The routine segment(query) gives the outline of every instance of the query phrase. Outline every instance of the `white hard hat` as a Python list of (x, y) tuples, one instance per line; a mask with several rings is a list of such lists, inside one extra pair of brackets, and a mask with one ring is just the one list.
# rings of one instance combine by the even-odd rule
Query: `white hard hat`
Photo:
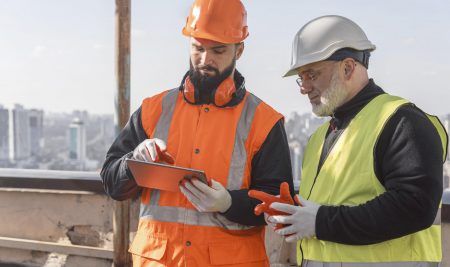
[(345, 48), (350, 48), (359, 51), (365, 51), (369, 52), (375, 50), (375, 45), (370, 42), (362, 29), (354, 22), (344, 17), (335, 15), (327, 15), (312, 20), (302, 27), (297, 33), (294, 38), (292, 51), (291, 64), (289, 71), (283, 76), (285, 77), (297, 74), (296, 70), (301, 67), (313, 63), (328, 59), (335, 51)]

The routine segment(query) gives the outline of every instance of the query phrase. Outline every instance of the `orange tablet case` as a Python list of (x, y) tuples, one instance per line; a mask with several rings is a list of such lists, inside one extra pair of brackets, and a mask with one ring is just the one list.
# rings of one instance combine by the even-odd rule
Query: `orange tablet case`
[(127, 164), (136, 182), (139, 186), (176, 192), (179, 191), (179, 183), (185, 178), (196, 178), (206, 184), (208, 184), (204, 171), (186, 168), (151, 162), (147, 162), (130, 159), (126, 159)]

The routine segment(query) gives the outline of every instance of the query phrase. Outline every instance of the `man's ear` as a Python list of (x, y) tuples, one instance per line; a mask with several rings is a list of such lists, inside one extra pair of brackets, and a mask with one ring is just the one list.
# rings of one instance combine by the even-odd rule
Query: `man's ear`
[(344, 74), (346, 79), (350, 79), (354, 71), (356, 64), (354, 60), (352, 59), (345, 59), (344, 62)]
[(238, 60), (241, 56), (244, 50), (245, 46), (244, 47), (244, 42), (240, 42), (242, 43), (235, 44), (236, 48), (236, 60)]

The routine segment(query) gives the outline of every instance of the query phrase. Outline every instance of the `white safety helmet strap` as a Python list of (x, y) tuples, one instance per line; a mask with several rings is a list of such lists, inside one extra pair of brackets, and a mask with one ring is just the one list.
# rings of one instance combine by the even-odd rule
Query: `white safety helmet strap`
[(338, 50), (325, 60), (339, 61), (343, 60), (347, 58), (351, 58), (363, 65), (366, 69), (368, 69), (369, 63), (370, 53), (368, 50), (362, 51), (355, 50), (351, 48), (345, 48)]

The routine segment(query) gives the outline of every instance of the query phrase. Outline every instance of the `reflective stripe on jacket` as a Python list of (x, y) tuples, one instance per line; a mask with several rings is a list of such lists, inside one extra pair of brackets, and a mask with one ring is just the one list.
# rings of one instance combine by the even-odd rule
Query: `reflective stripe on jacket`
[[(271, 129), (282, 116), (252, 94), (247, 93), (243, 101), (234, 107), (220, 108), (210, 105), (193, 105), (186, 103), (177, 88), (144, 100), (142, 107), (142, 124), (148, 138), (159, 138), (166, 142), (168, 152), (175, 157), (175, 166), (204, 170), (207, 176), (219, 182), (229, 190), (249, 189), (252, 158), (264, 142)], [(141, 204), (139, 228), (130, 249), (133, 256), (134, 266), (214, 266), (223, 265), (244, 266), (269, 266), (264, 245), (263, 227), (253, 227), (231, 222), (219, 213), (198, 212), (180, 192), (173, 192), (143, 189), (141, 197)]]
[[(374, 149), (385, 124), (398, 108), (409, 102), (401, 98), (384, 94), (375, 98), (359, 112), (344, 131), (333, 147), (318, 174), (317, 172), (319, 160), (329, 123), (324, 124), (312, 135), (305, 151), (302, 169), (302, 179), (300, 187), (300, 195), (315, 202), (326, 205), (342, 205), (353, 206), (362, 204), (380, 195), (386, 191), (375, 175), (374, 164)], [(440, 209), (433, 225), (426, 229), (403, 237), (371, 245), (349, 245), (319, 240), (315, 238), (301, 241), (302, 253), (298, 247), (298, 261), (301, 261), (302, 254), (305, 260), (323, 262), (365, 262), (369, 263), (398, 262), (438, 262), (442, 259), (441, 244)], [(447, 137), (445, 131), (437, 118), (427, 115), (436, 128), (441, 138), (444, 152), (443, 159), (445, 159), (447, 144)]]

